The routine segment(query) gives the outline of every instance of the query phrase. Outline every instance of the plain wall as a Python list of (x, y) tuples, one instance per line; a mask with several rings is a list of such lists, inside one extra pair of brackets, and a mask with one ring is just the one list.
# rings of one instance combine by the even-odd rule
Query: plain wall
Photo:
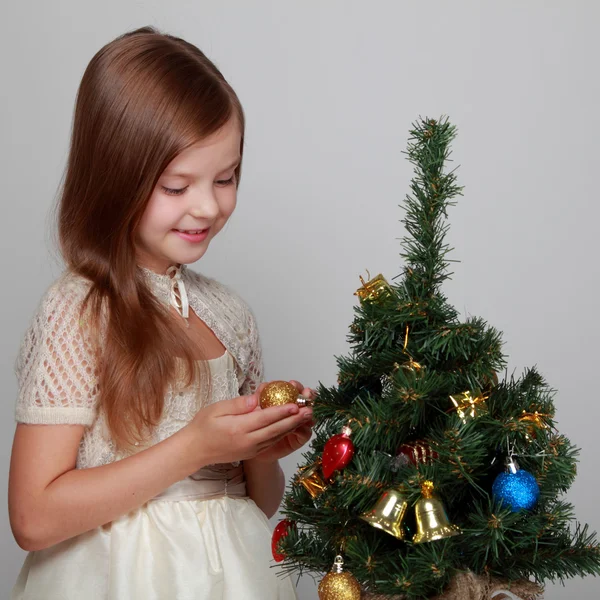
[[(361, 275), (383, 273), (389, 280), (401, 272), (402, 203), (412, 174), (403, 154), (410, 126), (418, 117), (447, 115), (459, 129), (452, 156), (464, 195), (450, 211), (453, 278), (443, 289), (461, 313), (481, 316), (503, 332), (510, 373), (535, 364), (556, 390), (558, 428), (582, 449), (577, 478), (568, 495), (580, 520), (600, 530), (597, 385), (599, 321), (596, 309), (600, 289), (597, 263), (599, 92), (598, 4), (591, 1), (420, 2), (335, 0), (271, 1), (43, 1), (6, 3), (0, 58), (3, 74), (0, 99), (3, 224), (0, 258), (4, 275), (0, 375), (0, 490), (3, 499), (0, 517), (0, 597), (7, 598), (24, 556), (11, 536), (5, 502), (16, 390), (13, 365), (20, 340), (44, 289), (62, 269), (51, 257), (47, 231), (48, 215), (65, 162), (75, 93), (86, 64), (102, 45), (127, 30), (150, 24), (196, 43), (219, 66), (241, 98), (248, 120), (243, 176), (236, 213), (195, 268), (234, 287), (253, 306), (261, 330), (267, 379), (296, 379), (309, 386), (336, 384), (336, 357), (350, 351), (346, 340)], [(547, 588), (546, 598), (598, 598), (600, 581), (590, 577)], [(313, 579), (304, 576), (299, 585), (302, 600), (317, 598)], [(282, 461), (288, 477), (295, 473), (300, 453)]]

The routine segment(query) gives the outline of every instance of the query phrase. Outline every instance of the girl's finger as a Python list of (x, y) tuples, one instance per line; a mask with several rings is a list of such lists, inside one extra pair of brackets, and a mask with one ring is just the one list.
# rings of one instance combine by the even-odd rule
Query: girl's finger
[[(263, 427), (250, 432), (249, 435), (254, 438), (257, 442), (262, 442), (280, 436), (284, 436), (298, 427), (298, 425), (303, 424), (304, 416), (305, 412), (301, 412), (282, 419)], [(252, 412), (249, 416), (255, 416)], [(266, 412), (270, 409), (267, 409), (263, 412)]]
[(290, 417), (296, 417), (300, 412), (298, 405), (290, 403), (282, 406), (273, 406), (262, 409), (255, 409), (248, 414), (236, 417), (237, 419), (241, 419), (243, 430), (249, 433), (257, 431)]
[(295, 380), (289, 380), (289, 382), (297, 388), (298, 392), (302, 393), (303, 389), (303, 385), (299, 382)]
[(301, 426), (293, 433), (306, 441), (312, 436), (312, 429), (309, 427), (305, 426)]
[(257, 393), (260, 397), (260, 394), (266, 386), (267, 386), (268, 382), (264, 382), (260, 384), (255, 393)]
[(264, 443), (265, 447), (269, 447), (274, 445), (281, 441), (283, 439), (290, 434), (284, 434), (280, 435), (265, 441)]
[(294, 434), (293, 439), (290, 440), (290, 447), (295, 451), (305, 445), (310, 439), (310, 435), (302, 435)]
[(257, 448), (259, 453), (272, 447), (276, 442), (268, 441), (269, 442), (264, 442), (257, 445)]

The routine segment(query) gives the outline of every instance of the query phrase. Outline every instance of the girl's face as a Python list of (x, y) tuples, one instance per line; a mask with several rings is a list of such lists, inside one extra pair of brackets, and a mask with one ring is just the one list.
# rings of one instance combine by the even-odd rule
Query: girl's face
[(138, 264), (164, 274), (169, 266), (178, 263), (185, 264), (194, 263), (204, 255), (210, 242), (223, 227), (235, 209), (237, 191), (234, 171), (240, 160), (240, 148), (241, 134), (237, 121), (231, 118), (220, 130), (176, 156), (165, 169), (159, 178), (142, 217), (137, 235), (137, 258)]

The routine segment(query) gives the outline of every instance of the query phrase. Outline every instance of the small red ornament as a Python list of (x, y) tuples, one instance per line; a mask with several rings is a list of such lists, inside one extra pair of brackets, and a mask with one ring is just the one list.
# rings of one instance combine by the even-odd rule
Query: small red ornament
[(434, 460), (438, 458), (438, 454), (431, 447), (428, 443), (421, 440), (413, 442), (401, 444), (398, 448), (396, 462), (400, 465), (405, 465), (409, 464), (413, 465), (422, 464), (429, 464)]
[(349, 464), (354, 454), (354, 445), (349, 436), (353, 432), (349, 426), (345, 426), (340, 434), (335, 435), (326, 442), (322, 457), (322, 471), (326, 480), (329, 480), (335, 471), (341, 470)]
[(283, 537), (287, 536), (290, 528), (296, 528), (295, 522), (286, 519), (279, 522), (275, 528), (272, 537), (272, 553), (273, 557), (276, 562), (280, 562), (285, 559), (285, 555), (281, 553), (278, 549), (278, 545), (280, 541)]

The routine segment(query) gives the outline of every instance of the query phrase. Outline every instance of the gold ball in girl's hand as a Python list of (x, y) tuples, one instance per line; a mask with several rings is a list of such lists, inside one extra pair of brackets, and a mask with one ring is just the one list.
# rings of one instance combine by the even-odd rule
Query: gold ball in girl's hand
[(290, 403), (296, 403), (300, 406), (305, 406), (312, 405), (312, 399), (301, 395), (296, 387), (292, 384), (286, 381), (277, 380), (269, 383), (264, 387), (260, 395), (260, 404), (261, 408), (266, 408), (272, 406), (278, 406)]

